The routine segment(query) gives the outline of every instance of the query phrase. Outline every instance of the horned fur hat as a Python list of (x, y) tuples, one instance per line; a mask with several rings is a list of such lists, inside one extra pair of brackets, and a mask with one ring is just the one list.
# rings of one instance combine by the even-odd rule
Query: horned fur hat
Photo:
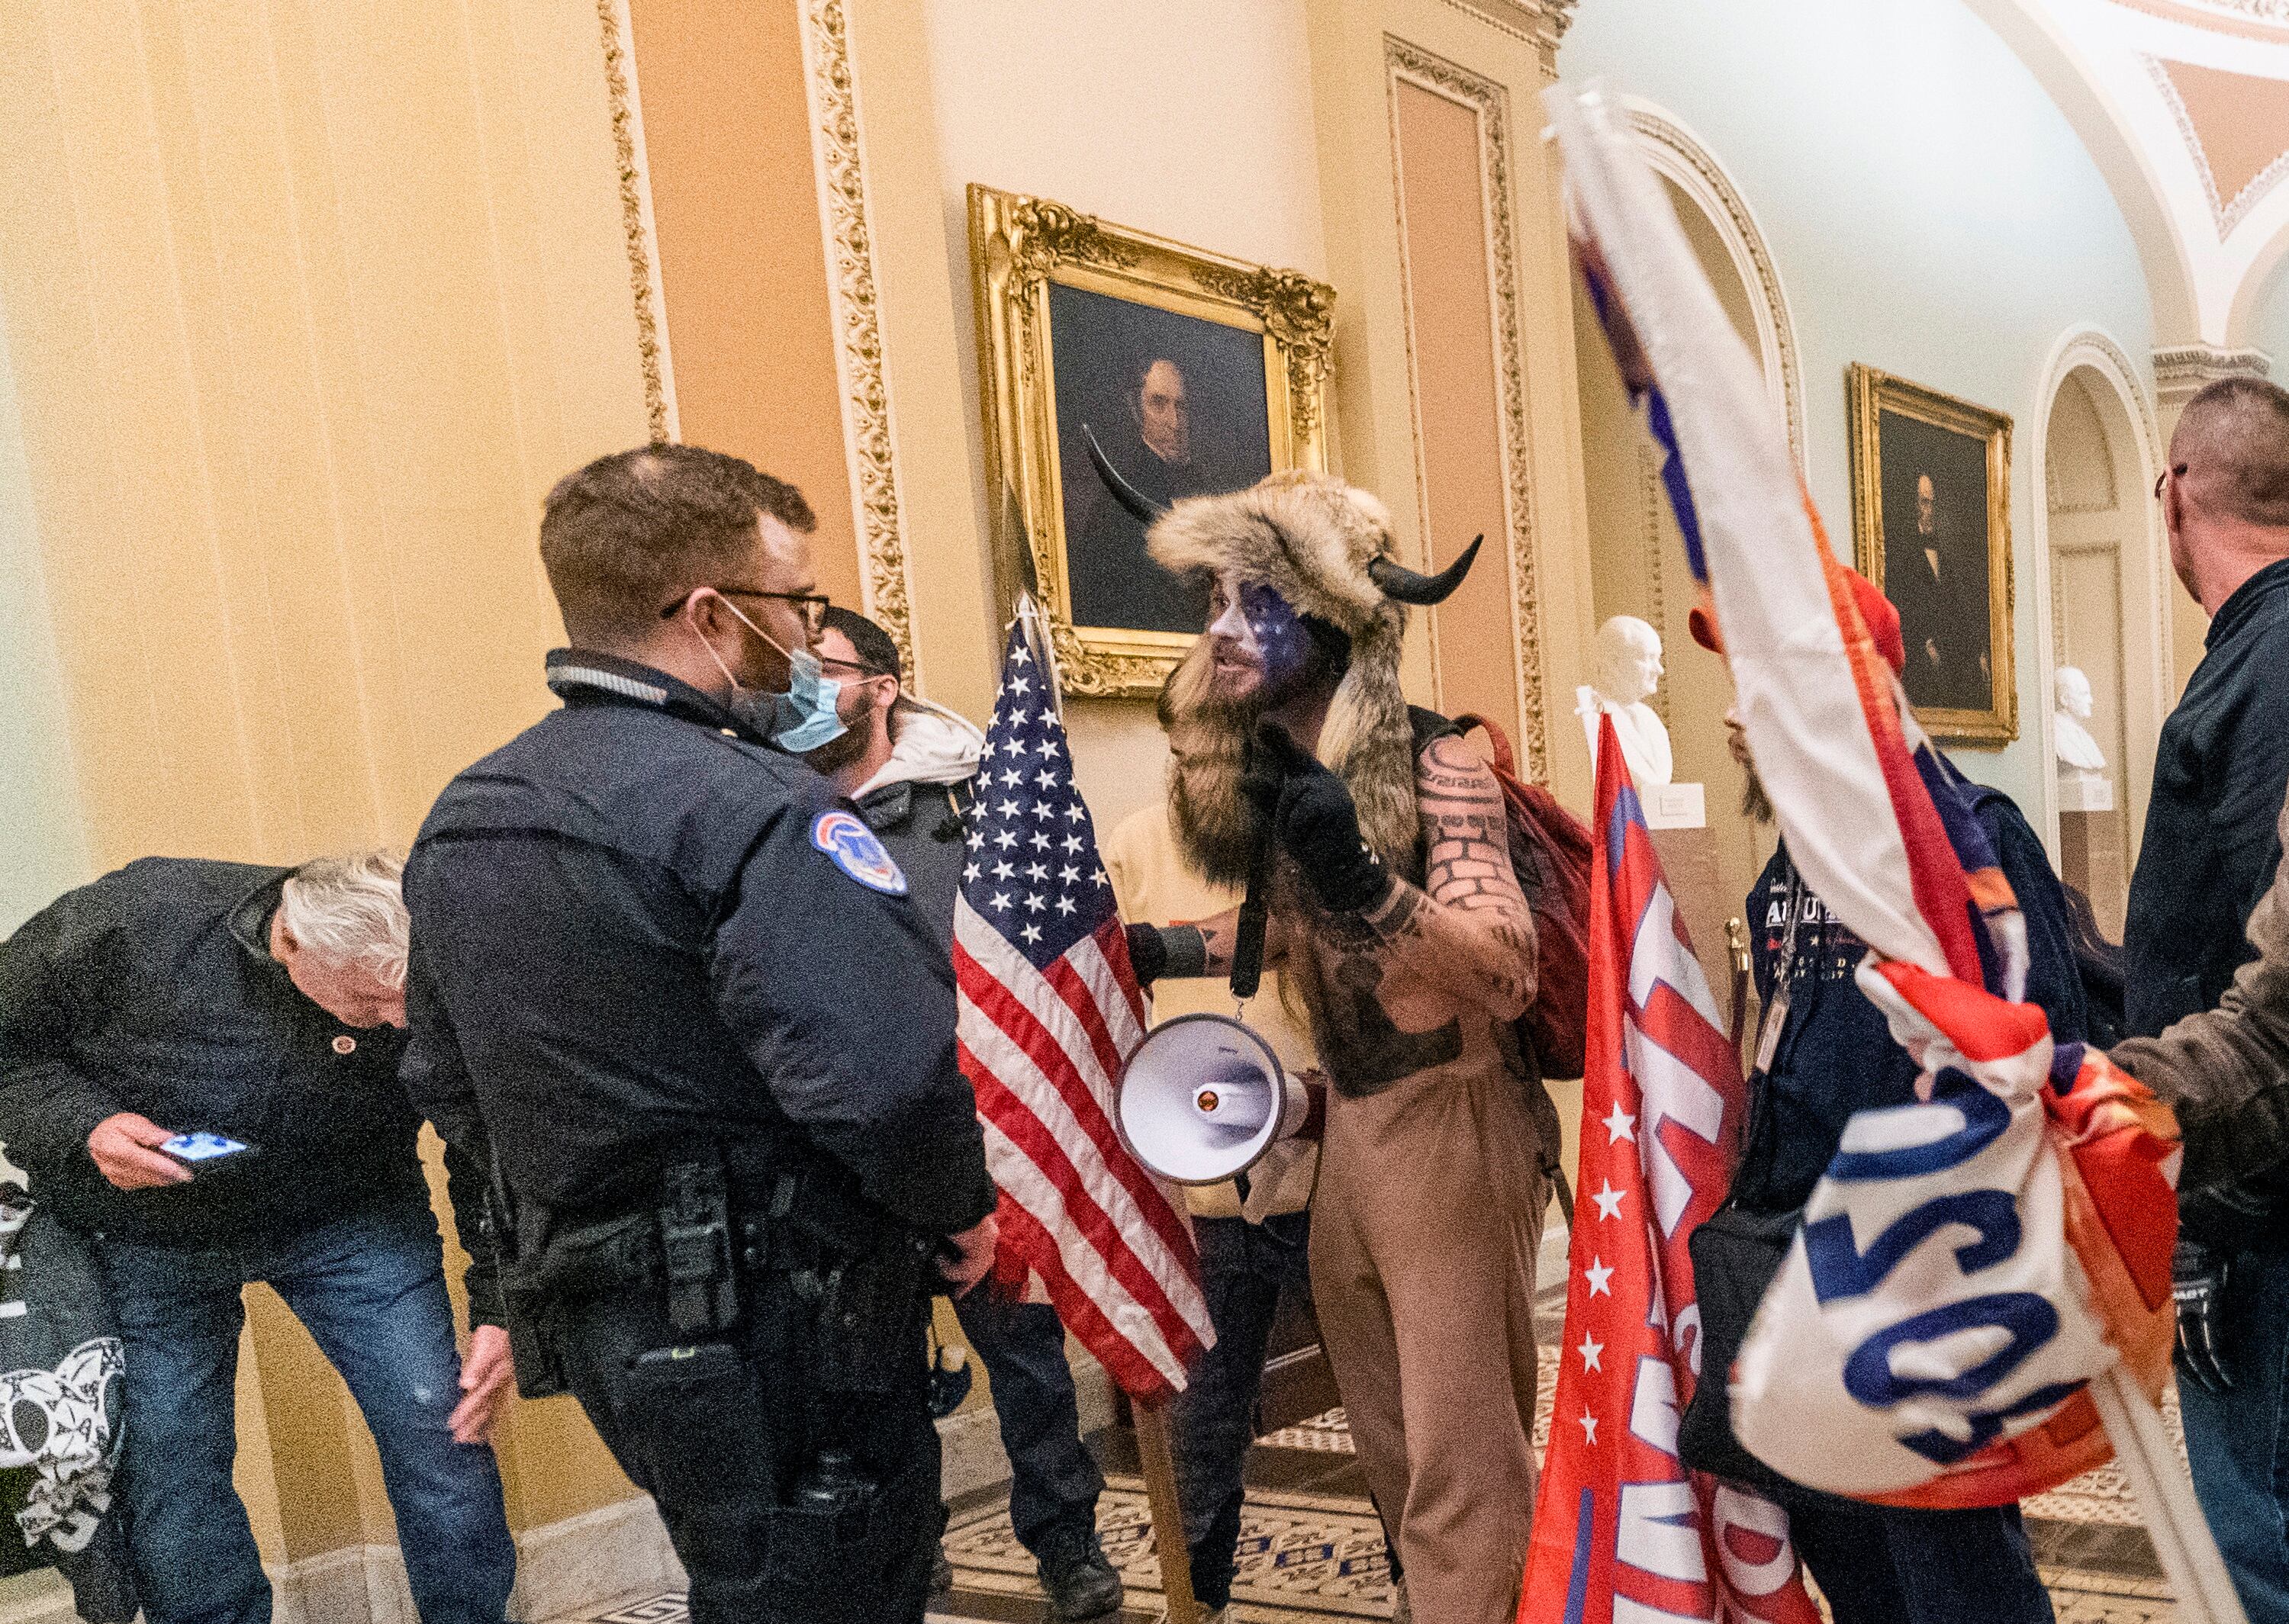
[[(1290, 471), (1275, 474), (1245, 491), (1183, 499), (1152, 521), (1147, 545), (1153, 561), (1172, 572), (1229, 573), (1276, 590), (1296, 611), (1340, 629), (1351, 641), (1350, 663), (1334, 694), (1319, 743), (1319, 757), (1346, 781), (1358, 808), (1363, 832), (1380, 855), (1403, 872), (1410, 863), (1419, 837), (1412, 729), (1399, 674), (1408, 603), (1436, 604), (1454, 590), (1475, 557), (1478, 543), (1436, 577), (1420, 575), (1394, 562), (1390, 512), (1377, 498), (1328, 475)], [(1209, 684), (1212, 651), (1203, 638), (1170, 679), (1169, 707), (1179, 719), (1201, 715)]]

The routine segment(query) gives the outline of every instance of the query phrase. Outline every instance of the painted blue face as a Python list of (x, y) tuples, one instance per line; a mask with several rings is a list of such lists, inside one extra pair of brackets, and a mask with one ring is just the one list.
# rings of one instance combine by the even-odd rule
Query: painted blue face
[(1248, 582), (1240, 587), (1240, 609), (1255, 641), (1267, 688), (1278, 690), (1301, 672), (1310, 654), (1311, 640), (1302, 617), (1282, 596), (1268, 585)]

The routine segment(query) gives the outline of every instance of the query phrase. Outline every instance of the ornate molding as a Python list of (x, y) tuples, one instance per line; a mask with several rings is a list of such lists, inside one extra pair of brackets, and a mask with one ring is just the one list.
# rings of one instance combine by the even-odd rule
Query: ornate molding
[(1202, 285), (1256, 312), (1284, 350), (1290, 397), (1290, 415), (1299, 434), (1315, 438), (1320, 431), (1319, 410), (1332, 352), (1334, 291), (1296, 270), (1256, 267), (1242, 271), (1209, 264), (1198, 272)]
[(1545, 71), (1555, 74), (1555, 53), (1574, 18), (1580, 0), (1444, 0), (1448, 5), (1495, 28), (1499, 32), (1534, 46), (1540, 52)]
[[(1549, 769), (1548, 717), (1543, 671), (1543, 641), (1534, 529), (1527, 389), (1526, 381), (1507, 91), (1503, 86), (1393, 36), (1385, 35), (1386, 69), (1394, 88), (1403, 79), (1471, 107), (1479, 116), (1482, 203), (1487, 212), (1489, 276), (1494, 293), (1495, 368), (1500, 383), (1507, 535), (1505, 554), (1510, 577), (1516, 698), (1521, 720), (1523, 764), (1527, 777), (1547, 783)], [(1416, 367), (1411, 306), (1407, 318), (1410, 379)], [(1396, 100), (1393, 97), (1392, 151), (1397, 153)], [(1400, 231), (1404, 281), (1404, 219)], [(1570, 3), (1556, 9), (1559, 15), (1571, 12)]]
[[(2181, 404), (2212, 382), (2231, 377), (2269, 378), (2273, 360), (2266, 352), (2253, 348), (2231, 349), (2204, 344), (2157, 348), (2152, 358), (2158, 397), (2165, 404)], [(2134, 369), (2126, 369), (2134, 377)]]
[(2201, 178), (2221, 243), (2229, 235), (2277, 184), (2289, 177), (2289, 151), (2279, 154), (2229, 199), (2221, 194), (2205, 143), (2165, 62), (2157, 57), (2142, 58), (2153, 82), (2169, 109)]
[(1625, 107), (1629, 125), (1653, 167), (1685, 192), (1711, 220), (1730, 250), (1756, 303), (1755, 318), (1768, 384), (1784, 413), (1791, 445), (1800, 468), (1806, 465), (1804, 394), (1799, 354), (1788, 301), (1756, 217), (1729, 174), (1705, 145), (1665, 112), (1633, 100)]
[(886, 378), (870, 218), (866, 202), (860, 123), (843, 0), (806, 0), (802, 29), (824, 219), (830, 299), (835, 329), (837, 364), (842, 387), (846, 449), (851, 471), (865, 612), (897, 642), (909, 681), (920, 680), (912, 620), (911, 580), (896, 464), (891, 408)]
[(668, 365), (660, 322), (657, 264), (639, 143), (638, 117), (624, 40), (623, 12), (627, 0), (596, 0), (618, 188), (638, 338), (638, 351), (650, 439), (657, 444), (672, 439), (674, 432)]

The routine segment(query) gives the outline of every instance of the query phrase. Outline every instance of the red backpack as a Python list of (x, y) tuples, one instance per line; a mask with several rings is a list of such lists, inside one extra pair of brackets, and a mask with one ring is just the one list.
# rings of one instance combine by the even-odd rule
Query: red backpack
[(1543, 1078), (1576, 1079), (1583, 1074), (1588, 994), (1587, 938), (1592, 846), (1591, 830), (1542, 787), (1519, 778), (1510, 742), (1497, 724), (1481, 715), (1467, 714), (1452, 719), (1457, 730), (1483, 729), (1492, 745), (1491, 768), (1505, 800), (1511, 863), (1532, 912), (1536, 935), (1538, 973), (1535, 1001), (1518, 1023), (1519, 1037), (1531, 1045)]

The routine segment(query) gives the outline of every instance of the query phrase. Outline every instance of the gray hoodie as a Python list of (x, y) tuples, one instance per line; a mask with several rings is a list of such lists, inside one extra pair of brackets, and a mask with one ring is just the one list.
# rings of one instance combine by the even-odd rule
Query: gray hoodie
[(916, 705), (903, 712), (890, 760), (850, 796), (866, 824), (877, 834), (907, 876), (911, 896), (928, 924), (950, 951), (954, 904), (967, 848), (962, 837), (985, 736), (975, 727), (952, 713)]

